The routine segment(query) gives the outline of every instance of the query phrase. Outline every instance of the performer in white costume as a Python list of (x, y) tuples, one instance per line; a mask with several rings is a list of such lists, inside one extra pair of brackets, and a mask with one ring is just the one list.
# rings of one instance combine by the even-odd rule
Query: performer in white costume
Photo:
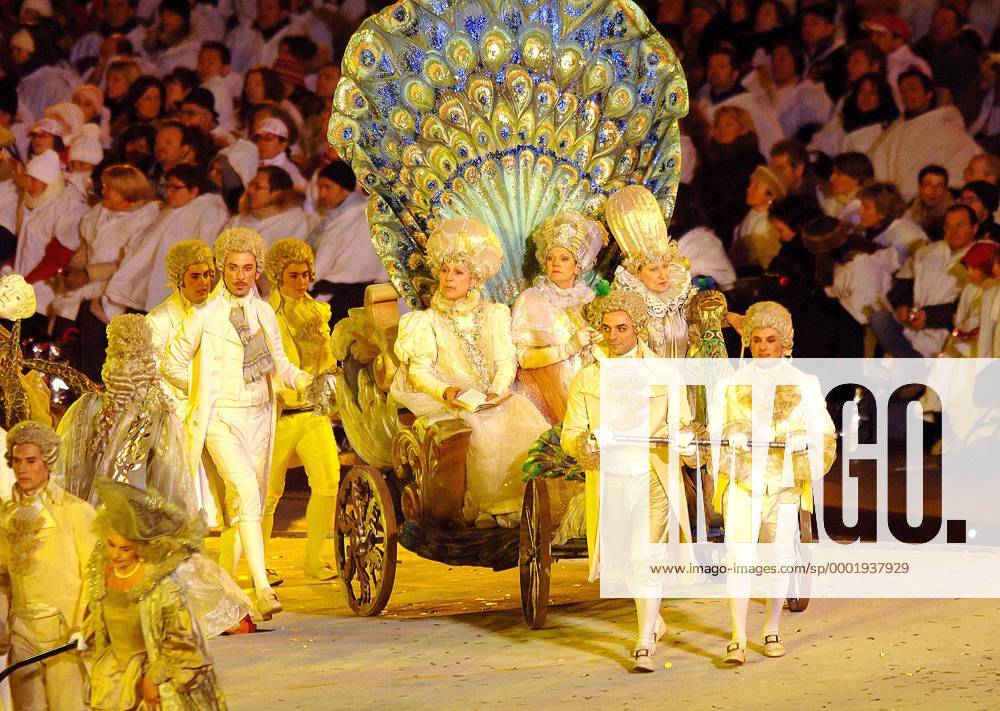
[(164, 355), (163, 370), (167, 380), (191, 398), (187, 426), (192, 462), (197, 463), (206, 448), (225, 484), (227, 512), (237, 528), (253, 578), (259, 611), (265, 618), (283, 609), (267, 578), (261, 524), (262, 507), (274, 435), (277, 392), (281, 383), (302, 393), (312, 377), (290, 364), (283, 349), (279, 328), (272, 308), (255, 293), (253, 286), (263, 267), (265, 246), (262, 236), (251, 229), (226, 229), (215, 241), (215, 265), (222, 273), (222, 281), (214, 290), (204, 308), (190, 313)]
[[(812, 511), (811, 482), (821, 478), (831, 468), (836, 452), (835, 428), (828, 413), (818, 379), (794, 368), (790, 362), (794, 335), (790, 313), (780, 304), (764, 301), (752, 305), (743, 318), (743, 343), (750, 346), (753, 360), (717, 383), (709, 417), (712, 439), (724, 438), (729, 441), (717, 458), (719, 482), (715, 495), (715, 508), (725, 516), (726, 549), (731, 564), (752, 565), (761, 564), (787, 565), (795, 561), (794, 540), (798, 534), (799, 510)], [(746, 619), (749, 606), (751, 582), (749, 573), (728, 573), (727, 582), (733, 636), (724, 658), (726, 664), (743, 665), (746, 657)], [(778, 658), (786, 653), (777, 626), (788, 588), (788, 573), (769, 575), (764, 628), (764, 655)], [(785, 448), (767, 448), (769, 442), (783, 443)], [(758, 549), (758, 543), (771, 544), (768, 550)]]
[[(600, 327), (604, 342), (593, 350), (596, 361), (584, 367), (573, 380), (560, 441), (565, 451), (576, 458), (586, 472), (586, 525), (591, 582), (601, 575), (601, 532), (604, 527), (600, 509), (601, 491), (601, 469), (596, 434), (601, 428), (601, 366), (613, 358), (657, 358), (641, 337), (648, 320), (644, 303), (638, 295), (627, 291), (614, 291), (594, 302), (590, 310), (594, 325)], [(648, 538), (643, 535), (634, 535), (629, 553), (639, 566), (649, 566), (654, 552), (650, 544), (667, 542), (670, 518), (677, 518), (682, 540), (691, 541), (681, 472), (676, 471), (678, 498), (670, 501), (669, 469), (670, 459), (664, 447), (649, 450), (648, 480), (641, 476), (632, 476), (618, 491), (635, 503), (635, 520), (644, 515), (649, 517)], [(659, 614), (660, 598), (657, 586), (642, 584), (646, 577), (640, 568), (633, 573), (637, 584), (633, 584), (639, 631), (633, 658), (633, 671), (654, 672), (655, 643), (667, 630)], [(653, 387), (649, 415), (650, 435), (660, 435), (668, 419), (668, 387)], [(693, 436), (688, 426), (691, 420), (687, 399), (681, 395), (679, 401), (681, 410), (677, 417), (681, 432), (677, 439), (681, 454), (695, 453), (691, 444)], [(648, 513), (640, 508), (647, 500), (644, 491), (635, 491), (633, 484), (648, 488)], [(669, 387), (684, 387), (678, 378)], [(644, 526), (636, 526), (636, 533), (646, 534)], [(614, 460), (603, 463), (614, 468)]]

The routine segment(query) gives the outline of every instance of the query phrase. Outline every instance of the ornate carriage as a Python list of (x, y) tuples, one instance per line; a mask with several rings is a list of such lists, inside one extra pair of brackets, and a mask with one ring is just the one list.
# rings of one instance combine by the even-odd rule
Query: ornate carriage
[(553, 548), (553, 523), (545, 479), (529, 480), (524, 493), (520, 528), (476, 528), (462, 517), (466, 491), (466, 452), (471, 434), (467, 423), (456, 417), (416, 417), (404, 410), (398, 410), (386, 394), (399, 363), (391, 351), (398, 323), (397, 292), (390, 284), (368, 287), (363, 308), (355, 309), (334, 330), (334, 354), (343, 365), (336, 384), (340, 419), (359, 460), (341, 477), (335, 526), (336, 567), (350, 608), (359, 615), (377, 615), (389, 601), (394, 581), (398, 544), (425, 558), (454, 565), (475, 565), (500, 570), (520, 566), (522, 606), (526, 622), (534, 628), (542, 627), (548, 603), (549, 568), (553, 559), (586, 556), (586, 542), (578, 538)]
[[(444, 219), (469, 216), (488, 225), (501, 238), (505, 258), (500, 272), (485, 285), (485, 296), (511, 304), (537, 269), (531, 234), (544, 219), (569, 208), (599, 219), (608, 196), (624, 185), (643, 183), (655, 194), (668, 220), (672, 211), (680, 169), (679, 119), (687, 113), (688, 99), (683, 70), (669, 45), (631, 0), (401, 0), (365, 22), (348, 44), (329, 128), (329, 142), (350, 162), (369, 198), (368, 217), (373, 243), (393, 283), (369, 288), (364, 306), (336, 325), (333, 350), (343, 367), (337, 383), (337, 404), (346, 434), (360, 461), (342, 477), (336, 520), (337, 567), (351, 608), (359, 614), (375, 615), (386, 606), (394, 582), (397, 544), (432, 560), (502, 569), (520, 565), (523, 612), (529, 625), (540, 628), (546, 615), (550, 561), (587, 554), (580, 538), (553, 547), (553, 521), (545, 476), (526, 482), (520, 528), (477, 529), (462, 517), (470, 430), (460, 419), (416, 417), (395, 407), (387, 392), (398, 365), (393, 350), (398, 320), (398, 295), (414, 310), (426, 307), (434, 284), (424, 250), (431, 230)], [(594, 284), (616, 257), (610, 249), (596, 270), (581, 277)]]

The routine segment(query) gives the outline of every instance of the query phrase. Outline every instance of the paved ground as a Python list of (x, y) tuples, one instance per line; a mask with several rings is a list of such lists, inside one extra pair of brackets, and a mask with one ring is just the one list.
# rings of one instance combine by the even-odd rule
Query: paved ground
[[(1000, 684), (999, 600), (813, 601), (807, 612), (784, 614), (782, 629), (789, 655), (781, 660), (766, 659), (752, 646), (746, 667), (731, 670), (718, 663), (729, 635), (726, 601), (673, 601), (663, 609), (670, 631), (656, 654), (661, 669), (649, 675), (627, 674), (627, 658), (635, 629), (634, 609), (630, 601), (597, 599), (597, 588), (586, 583), (583, 560), (556, 563), (552, 583), (554, 605), (544, 631), (528, 631), (521, 620), (516, 571), (496, 572), (431, 563), (402, 551), (394, 594), (385, 613), (377, 618), (352, 617), (336, 584), (308, 582), (297, 570), (304, 540), (290, 537), (276, 539), (271, 562), (287, 579), (279, 591), (287, 611), (266, 624), (267, 633), (213, 640), (210, 644), (231, 709), (336, 709), (382, 707), (448, 709), (589, 708), (750, 708), (997, 709)], [(299, 531), (301, 502), (292, 499), (286, 509), (287, 530)], [(763, 605), (751, 607), (750, 635), (758, 635), (763, 621)]]

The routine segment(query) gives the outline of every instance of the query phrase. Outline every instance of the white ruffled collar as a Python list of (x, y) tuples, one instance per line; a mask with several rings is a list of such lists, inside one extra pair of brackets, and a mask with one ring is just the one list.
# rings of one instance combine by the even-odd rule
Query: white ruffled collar
[(592, 301), (595, 297), (594, 291), (586, 284), (578, 279), (573, 286), (567, 289), (558, 286), (545, 275), (536, 277), (533, 286), (537, 288), (549, 304), (558, 309), (565, 310), (576, 307), (580, 307)]
[(690, 274), (686, 271), (677, 273), (681, 278), (671, 281), (670, 286), (663, 292), (659, 293), (649, 290), (636, 275), (619, 265), (615, 274), (615, 282), (623, 289), (637, 294), (643, 298), (646, 304), (648, 312), (654, 317), (663, 318), (670, 312), (676, 312), (683, 308), (690, 296), (691, 290)]
[(472, 316), (482, 308), (482, 297), (479, 289), (472, 289), (463, 297), (455, 300), (444, 297), (440, 291), (435, 292), (431, 300), (431, 308), (442, 316), (452, 318), (460, 318)]

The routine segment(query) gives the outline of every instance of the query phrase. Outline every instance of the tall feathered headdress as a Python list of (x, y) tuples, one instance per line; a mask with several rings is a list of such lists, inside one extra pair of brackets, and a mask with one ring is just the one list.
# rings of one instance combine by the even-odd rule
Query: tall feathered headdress
[(487, 224), (502, 240), (506, 259), (497, 275), (487, 285), (487, 295), (510, 303), (523, 285), (525, 255), (535, 250), (530, 237), (542, 220), (561, 211), (576, 210), (588, 216), (599, 214), (607, 196), (626, 184), (645, 183), (670, 212), (681, 168), (678, 119), (687, 113), (688, 97), (683, 71), (670, 46), (631, 0), (402, 0), (365, 21), (348, 44), (329, 128), (329, 140), (349, 161), (370, 198), (368, 213), (373, 242), (394, 284), (414, 308), (429, 294), (431, 278), (425, 257), (427, 239), (438, 222), (465, 216)]

